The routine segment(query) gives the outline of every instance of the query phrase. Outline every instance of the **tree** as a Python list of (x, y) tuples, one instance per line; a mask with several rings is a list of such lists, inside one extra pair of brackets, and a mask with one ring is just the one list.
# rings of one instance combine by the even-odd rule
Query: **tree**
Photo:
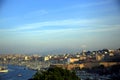
[(76, 72), (74, 72), (64, 69), (56, 67), (54, 68), (50, 68), (46, 71), (38, 72), (34, 75), (32, 79), (28, 79), (31, 80), (79, 80), (81, 79), (77, 77), (75, 73)]

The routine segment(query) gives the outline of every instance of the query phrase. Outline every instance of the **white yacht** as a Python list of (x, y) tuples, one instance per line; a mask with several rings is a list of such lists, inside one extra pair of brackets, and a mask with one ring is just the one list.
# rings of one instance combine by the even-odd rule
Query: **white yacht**
[(9, 71), (8, 70), (8, 69), (4, 67), (0, 67), (0, 72), (4, 73)]

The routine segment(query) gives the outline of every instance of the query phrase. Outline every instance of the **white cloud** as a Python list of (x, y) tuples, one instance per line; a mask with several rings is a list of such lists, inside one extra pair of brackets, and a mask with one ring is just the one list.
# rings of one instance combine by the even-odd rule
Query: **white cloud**
[(58, 25), (59, 27), (62, 26), (69, 27), (70, 26), (74, 26), (78, 25), (79, 26), (83, 24), (89, 24), (94, 22), (96, 20), (80, 20), (72, 19), (69, 19), (65, 20), (51, 21), (42, 22), (27, 24), (19, 26), (15, 27), (17, 28), (9, 29), (1, 29), (0, 31), (6, 31), (4, 30), (9, 31), (16, 31), (25, 30), (36, 29), (41, 27), (45, 27), (48, 26), (46, 27), (55, 26), (57, 27)]
[(30, 12), (26, 14), (25, 14), (23, 18), (31, 18), (32, 16), (36, 17), (34, 16), (42, 16), (49, 13), (48, 12), (47, 10), (37, 10), (35, 11)]
[(38, 30), (40, 29), (36, 30), (32, 30), (23, 32), (22, 31), (18, 31), (18, 32), (23, 33), (30, 33), (31, 34), (32, 32), (33, 36), (35, 33), (35, 35), (39, 33), (41, 33), (38, 35), (42, 34), (40, 35), (45, 34), (43, 35), (57, 34), (77, 34), (86, 33), (90, 33), (103, 32), (115, 31), (119, 31), (120, 29), (120, 25), (110, 25), (112, 26), (108, 25), (110, 26), (106, 25), (102, 25), (98, 27), (96, 26), (88, 27), (84, 27), (72, 28), (62, 29), (48, 30)]
[[(89, 29), (84, 31), (90, 32), (101, 31), (105, 31), (119, 29), (119, 25), (120, 25), (119, 23), (117, 23), (119, 19), (120, 18), (116, 16), (112, 17), (112, 16), (107, 17), (108, 16), (104, 17), (102, 19), (102, 17), (98, 19), (99, 18), (93, 19), (66, 19), (62, 20), (50, 21), (41, 22), (26, 24), (18, 26), (12, 28), (4, 29), (0, 29), (0, 32), (13, 31), (13, 32), (16, 31), (22, 31), (20, 32), (24, 31), (28, 30), (26, 31), (31, 31), (35, 30), (36, 32), (39, 31), (43, 31), (39, 29), (44, 28), (45, 30), (49, 30), (46, 28), (50, 27), (54, 27), (52, 26), (56, 27), (57, 30), (57, 27), (61, 27), (62, 26), (63, 28), (72, 29), (72, 30), (76, 28), (73, 27), (77, 27), (77, 29), (82, 29), (80, 30), (87, 29), (87, 28)], [(115, 27), (107, 28), (113, 25)], [(93, 29), (96, 28), (95, 30), (90, 30)], [(114, 23), (115, 20), (115, 25)]]
[(88, 29), (84, 32), (102, 32), (113, 31), (120, 30), (120, 25), (104, 25), (100, 27), (97, 27), (96, 29), (92, 28), (94, 29)]
[(115, 0), (102, 0), (104, 1), (100, 1), (88, 3), (87, 4), (85, 3), (86, 4), (82, 3), (84, 4), (79, 4), (79, 3), (75, 5), (70, 6), (60, 9), (54, 11), (61, 11), (69, 9), (80, 8), (85, 8), (92, 7), (105, 5), (113, 2)]

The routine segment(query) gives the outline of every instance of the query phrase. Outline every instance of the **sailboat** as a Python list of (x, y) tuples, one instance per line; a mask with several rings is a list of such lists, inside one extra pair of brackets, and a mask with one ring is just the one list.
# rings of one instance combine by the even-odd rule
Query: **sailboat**
[(0, 66), (0, 73), (4, 73), (8, 72), (8, 71), (7, 67), (3, 64), (4, 65)]
[(8, 70), (5, 64), (6, 63), (2, 61), (2, 65), (0, 65), (0, 73), (4, 73), (8, 72)]

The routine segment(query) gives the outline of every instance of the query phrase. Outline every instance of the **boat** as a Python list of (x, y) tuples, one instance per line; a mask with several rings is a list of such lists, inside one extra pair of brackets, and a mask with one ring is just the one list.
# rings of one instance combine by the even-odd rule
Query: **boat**
[(21, 77), (23, 75), (19, 74), (18, 73), (18, 77)]
[(7, 71), (9, 70), (4, 67), (0, 67), (0, 72), (2, 73), (4, 73), (9, 72)]

